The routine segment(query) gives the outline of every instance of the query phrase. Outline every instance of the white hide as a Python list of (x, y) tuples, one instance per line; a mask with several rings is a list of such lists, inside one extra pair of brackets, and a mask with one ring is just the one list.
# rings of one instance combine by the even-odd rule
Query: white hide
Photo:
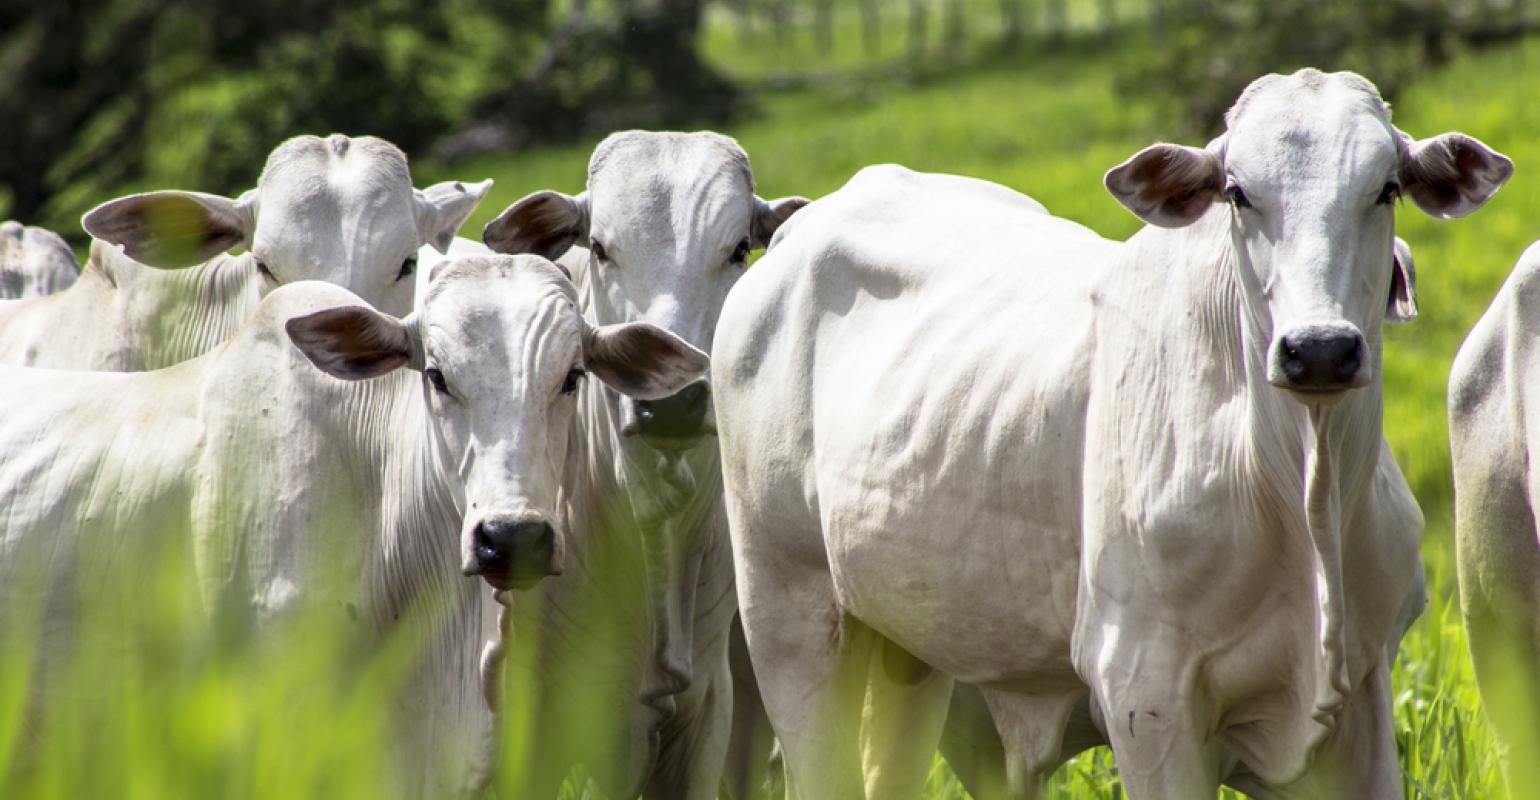
[(1530, 246), (1460, 349), (1451, 369), (1448, 400), (1455, 494), (1455, 531), (1460, 596), (1474, 666), (1484, 706), (1502, 747), (1504, 773), (1511, 795), (1518, 798), (1540, 784), (1540, 607), (1540, 550), (1537, 546), (1537, 514), (1540, 491), (1531, 463), (1540, 446), (1540, 421), (1529, 395), (1540, 382), (1540, 338), (1533, 312), (1540, 300), (1540, 245)]
[(54, 232), (38, 227), (24, 226), (14, 221), (0, 222), (0, 299), (35, 297), (51, 294), (67, 288), (75, 282), (80, 271), (73, 252), (64, 240)]
[[(713, 377), (740, 601), (750, 653), (794, 783), (806, 797), (912, 797), (937, 740), (951, 679), (979, 684), (1003, 739), (1013, 792), (1032, 797), (1067, 749), (1109, 740), (1131, 799), (1210, 797), (1222, 781), (1259, 795), (1400, 797), (1390, 706), (1388, 648), (1416, 606), (1421, 515), (1381, 436), (1380, 323), (1412, 309), (1410, 279), (1394, 280), (1392, 203), (1398, 183), (1428, 211), (1445, 217), (1474, 211), (1508, 176), (1508, 160), (1458, 133), (1410, 147), (1370, 84), (1353, 75), (1306, 72), (1257, 80), (1228, 116), (1229, 132), (1204, 150), (1156, 145), (1108, 174), (1108, 188), (1152, 224), (1121, 245), (955, 178), (873, 167), (796, 216), (728, 300), (719, 325)], [(1332, 390), (1282, 388), (1271, 369), (1287, 331), (1313, 324), (1362, 336), (1354, 371)], [(862, 719), (879, 732), (901, 723), (905, 741), (857, 743)]]
[[(721, 498), (717, 452), (708, 409), (705, 435), (679, 449), (660, 450), (634, 433), (634, 404), (594, 381), (582, 387), (564, 491), (570, 523), (566, 572), (513, 602), (515, 642), (509, 658), (513, 679), (532, 690), (541, 705), (528, 709), (534, 731), (526, 796), (549, 797), (574, 763), (585, 765), (590, 778), (612, 797), (716, 798), (732, 706), (726, 654), (727, 635), (736, 607)], [(549, 190), (522, 198), (486, 227), (484, 240), (499, 252), (535, 252), (555, 259), (574, 276), (581, 311), (592, 324), (650, 321), (708, 352), (723, 300), (744, 271), (749, 250), (763, 247), (779, 225), (806, 201), (798, 197), (767, 201), (756, 196), (748, 158), (734, 140), (716, 134), (630, 131), (606, 138), (591, 157), (586, 191), (574, 197)]]
[[(191, 552), (205, 609), (219, 624), (265, 629), (300, 610), (334, 615), (369, 647), (382, 647), (399, 634), (424, 645), (393, 710), (400, 794), (415, 797), (465, 796), (475, 790), (489, 767), (493, 733), (482, 681), (482, 650), (496, 643), (497, 607), (482, 580), (463, 577), (461, 553), (479, 521), (553, 511), (576, 398), (562, 386), (576, 364), (598, 369), (589, 342), (636, 333), (643, 325), (593, 329), (578, 316), (570, 283), (552, 264), (531, 256), (460, 260), (440, 267), (419, 311), (403, 320), (370, 309), (346, 289), (305, 281), (273, 291), (231, 341), (199, 359), (146, 373), (84, 373), (0, 366), (0, 404), (12, 409), (0, 425), (0, 582), (10, 609), (47, 597), (44, 656), (65, 653), (76, 620), (69, 597), (117, 570), (157, 566), (139, 554)], [(659, 379), (675, 387), (700, 377), (705, 356), (678, 344), (691, 364)], [(352, 347), (330, 344), (352, 330)], [(37, 395), (53, 398), (48, 404), (22, 402)], [(436, 369), (445, 383), (441, 392), (430, 377)]]
[(233, 334), (265, 295), (278, 285), (303, 280), (322, 280), (347, 288), (381, 310), (400, 315), (412, 309), (416, 251), (427, 243), (443, 249), (492, 184), (439, 183), (424, 190), (413, 189), (405, 156), (393, 145), (376, 137), (304, 136), (288, 139), (271, 153), (256, 187), (234, 199), (194, 192), (166, 191), (133, 195), (108, 202), (86, 214), (81, 224), (95, 237), (88, 261), (76, 285), (49, 297), (0, 302), (0, 363), (67, 369), (148, 370), (170, 365), (204, 353)]

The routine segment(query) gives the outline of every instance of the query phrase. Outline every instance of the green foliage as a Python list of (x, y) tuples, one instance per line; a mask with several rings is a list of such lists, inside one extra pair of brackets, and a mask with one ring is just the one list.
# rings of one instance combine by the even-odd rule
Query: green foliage
[(1351, 70), (1372, 77), (1387, 98), (1395, 99), (1408, 81), (1427, 68), (1445, 63), (1453, 49), (1467, 42), (1486, 42), (1513, 37), (1527, 29), (1514, 4), (1475, 4), (1452, 0), (1384, 0), (1372, 3), (1331, 0), (1171, 0), (1154, 34), (1156, 44), (1120, 84), (1125, 94), (1156, 94), (1180, 111), (1182, 121), (1194, 132), (1217, 133), (1223, 113), (1253, 77), (1271, 72), (1291, 72), (1307, 65), (1328, 71)]
[(0, 72), (0, 116), (26, 123), (0, 128), (0, 181), (10, 202), (0, 215), (21, 216), (73, 235), (80, 212), (127, 189), (175, 186), (232, 193), (252, 186), (265, 156), (279, 141), (300, 132), (380, 135), (410, 151), (423, 149), (467, 114), (472, 105), (524, 70), (545, 33), (547, 0), (498, 0), (489, 4), (456, 0), (430, 5), (394, 0), (345, 5), (275, 0), (203, 3), (192, 0), (83, 0), (77, 14), (62, 14), (45, 4), (24, 15), (22, 25), (0, 30), (0, 53), (13, 69)]

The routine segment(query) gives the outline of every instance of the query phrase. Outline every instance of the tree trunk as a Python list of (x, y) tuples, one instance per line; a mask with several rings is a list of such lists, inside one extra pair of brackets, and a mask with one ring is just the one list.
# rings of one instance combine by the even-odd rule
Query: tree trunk
[(945, 45), (948, 56), (953, 59), (958, 59), (962, 56), (966, 38), (966, 24), (961, 0), (947, 0), (946, 11)]
[(1002, 39), (1007, 49), (1014, 50), (1019, 47), (1024, 37), (1024, 17), (1023, 0), (1001, 0), (1001, 10), (1003, 34)]
[(918, 59), (924, 56), (926, 44), (928, 22), (924, 0), (911, 0), (909, 18), (909, 48), (912, 58)]
[(701, 20), (701, 0), (661, 0), (660, 7), (665, 16), (678, 26), (678, 37), (683, 41), (693, 42), (698, 34)]
[(817, 0), (815, 11), (815, 31), (818, 48), (822, 54), (827, 55), (834, 50), (833, 23), (833, 10), (834, 0)]
[(881, 42), (880, 17), (878, 7), (878, 0), (861, 0), (861, 7), (863, 42), (866, 53), (870, 56), (876, 55), (880, 48)]
[(1045, 29), (1051, 39), (1062, 40), (1068, 31), (1067, 5), (1066, 0), (1045, 0)]

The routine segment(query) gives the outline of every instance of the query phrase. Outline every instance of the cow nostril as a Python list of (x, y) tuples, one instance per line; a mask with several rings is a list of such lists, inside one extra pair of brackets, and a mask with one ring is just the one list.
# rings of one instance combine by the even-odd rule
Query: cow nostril
[(1281, 338), (1278, 345), (1277, 366), (1290, 387), (1300, 389), (1326, 391), (1336, 391), (1347, 388), (1360, 377), (1363, 365), (1363, 339), (1356, 331), (1348, 331), (1335, 327), (1323, 326), (1304, 329)]
[(1359, 359), (1355, 353), (1350, 353), (1341, 360), (1338, 366), (1339, 377), (1344, 380), (1349, 380), (1356, 376), (1359, 369), (1360, 363)]

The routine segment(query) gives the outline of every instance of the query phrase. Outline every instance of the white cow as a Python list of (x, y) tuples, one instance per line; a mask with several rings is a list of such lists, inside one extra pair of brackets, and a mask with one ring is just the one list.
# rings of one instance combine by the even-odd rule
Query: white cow
[[(235, 338), (204, 357), (149, 373), (84, 373), (0, 367), (0, 467), (0, 583), (12, 608), (37, 608), (24, 594), (29, 588), (49, 598), (45, 652), (59, 658), (75, 622), (68, 599), (78, 590), (88, 606), (121, 570), (145, 566), (138, 554), (191, 550), (209, 615), (225, 624), (266, 627), (301, 610), (329, 612), (377, 650), (411, 623), (426, 644), (395, 707), (403, 795), (438, 796), (470, 790), (487, 764), (491, 717), (480, 682), (482, 649), (496, 640), (491, 592), (461, 572), (481, 574), (498, 587), (523, 586), (562, 569), (564, 549), (557, 491), (579, 384), (585, 372), (638, 397), (663, 397), (704, 374), (706, 356), (666, 332), (644, 324), (593, 327), (580, 318), (567, 277), (542, 258), (500, 257), (458, 260), (439, 267), (421, 308), (403, 320), (372, 309), (342, 288), (311, 281), (273, 291)], [(52, 398), (48, 404), (20, 402), (37, 395)]]
[[(569, 518), (569, 570), (514, 603), (516, 646), (510, 653), (510, 679), (534, 697), (528, 729), (541, 732), (528, 743), (523, 797), (550, 797), (573, 766), (579, 764), (612, 797), (714, 798), (722, 771), (733, 699), (727, 659), (728, 632), (736, 610), (710, 398), (704, 380), (663, 401), (631, 400), (593, 384), (582, 389), (564, 490)], [(485, 228), (484, 239), (495, 250), (557, 257), (575, 278), (581, 311), (592, 324), (650, 321), (709, 351), (718, 313), (729, 290), (744, 272), (750, 249), (763, 247), (780, 224), (807, 200), (792, 197), (768, 202), (757, 197), (747, 155), (733, 140), (712, 133), (627, 132), (611, 136), (598, 146), (590, 163), (587, 191), (575, 197), (547, 190), (521, 199)]]
[(1031, 797), (1066, 751), (1109, 740), (1130, 798), (1209, 798), (1221, 781), (1260, 796), (1399, 797), (1386, 649), (1415, 585), (1422, 517), (1381, 438), (1380, 323), (1411, 316), (1411, 284), (1393, 258), (1393, 203), (1403, 191), (1435, 216), (1459, 216), (1478, 208), (1511, 174), (1510, 161), (1460, 133), (1415, 143), (1395, 129), (1374, 87), (1354, 74), (1307, 71), (1257, 80), (1227, 116), (1227, 132), (1204, 149), (1155, 144), (1107, 174), (1112, 195), (1152, 225), (1120, 245), (1030, 208), (998, 187), (877, 167), (797, 215), (726, 303), (719, 326), (713, 378), (744, 630), (796, 797), (914, 797), (936, 744), (952, 679), (979, 684), (1003, 739), (1012, 794)]
[[(132, 195), (103, 204), (85, 215), (82, 225), (96, 240), (80, 280), (67, 290), (47, 297), (0, 302), (0, 363), (70, 369), (145, 370), (167, 366), (204, 353), (233, 334), (267, 292), (282, 284), (311, 278), (346, 287), (383, 311), (400, 315), (411, 311), (417, 249), (430, 243), (442, 251), (492, 183), (443, 182), (422, 190), (413, 189), (405, 155), (393, 145), (376, 137), (300, 136), (286, 141), (271, 153), (256, 187), (235, 199), (195, 192), (163, 191)], [(247, 251), (239, 255), (222, 255), (237, 247)]]
[(1529, 397), (1540, 383), (1540, 360), (1536, 357), (1537, 326), (1532, 314), (1540, 287), (1540, 245), (1531, 245), (1459, 351), (1451, 370), (1448, 399), (1455, 493), (1457, 563), (1462, 609), (1483, 705), (1499, 739), (1505, 778), (1513, 798), (1525, 797), (1540, 784), (1540, 616), (1540, 547), (1537, 543), (1537, 482), (1531, 463), (1540, 432)]
[(80, 271), (73, 252), (68, 245), (58, 234), (40, 227), (25, 226), (15, 221), (0, 222), (0, 299), (22, 298), (47, 295), (67, 288), (75, 282)]

